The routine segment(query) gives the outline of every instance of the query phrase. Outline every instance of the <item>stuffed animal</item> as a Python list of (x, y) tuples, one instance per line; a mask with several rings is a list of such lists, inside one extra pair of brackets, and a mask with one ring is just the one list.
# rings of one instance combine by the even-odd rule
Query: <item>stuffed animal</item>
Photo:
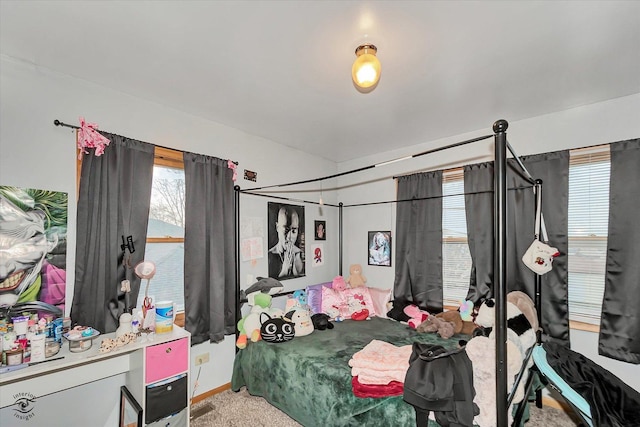
[(332, 284), (332, 289), (336, 290), (337, 291), (344, 291), (347, 287), (346, 283), (343, 277), (344, 276), (337, 276), (333, 279)]
[(240, 350), (246, 348), (248, 340), (255, 342), (260, 340), (260, 333), (261, 325), (260, 314), (264, 312), (268, 313), (273, 317), (282, 317), (282, 310), (270, 308), (272, 299), (271, 295), (258, 291), (249, 295), (250, 299), (253, 300), (255, 305), (252, 306), (251, 311), (238, 322), (237, 326), (240, 333), (237, 340), (236, 345)]
[(295, 336), (295, 325), (291, 322), (283, 318), (276, 317), (272, 317), (267, 313), (262, 312), (260, 316), (261, 325), (260, 334), (265, 342), (274, 343), (280, 343), (292, 340)]
[(474, 318), (474, 305), (472, 301), (466, 300), (465, 301), (461, 301), (458, 312), (459, 310), (461, 317), (463, 321), (473, 322)]
[(294, 309), (310, 310), (310, 309), (307, 303), (307, 294), (305, 290), (299, 289), (293, 293), (292, 297), (287, 299), (285, 307), (285, 311), (290, 311)]
[[(496, 416), (495, 359), (495, 340), (484, 336), (479, 336), (471, 339), (465, 346), (465, 350), (473, 365), (473, 385), (476, 392), (473, 402), (477, 405), (480, 411), (474, 419), (474, 425), (485, 426), (497, 426)], [(510, 392), (513, 385), (515, 377), (518, 373), (522, 362), (522, 354), (514, 343), (507, 340), (507, 388)], [(520, 381), (512, 405), (521, 401), (524, 395), (524, 381)], [(509, 426), (512, 422), (512, 411), (509, 407)]]
[(349, 318), (356, 321), (363, 320), (368, 320), (370, 311), (366, 308), (366, 304), (363, 299), (358, 299), (358, 295), (356, 295), (347, 297), (347, 305), (349, 312)]
[(423, 322), (429, 317), (429, 312), (422, 310), (417, 306), (412, 304), (406, 306), (403, 310), (406, 315), (409, 316), (408, 324), (411, 328), (415, 329)]
[[(507, 331), (507, 339), (514, 342), (522, 354), (526, 354), (527, 350), (536, 342), (536, 335), (528, 319), (516, 305), (508, 301), (506, 302)], [(482, 302), (478, 310), (475, 322), (478, 326), (483, 327), (485, 331), (489, 331), (489, 337), (493, 339), (495, 332), (493, 329), (495, 318), (495, 299), (487, 299)]]
[(454, 326), (454, 334), (458, 334), (473, 335), (474, 330), (478, 327), (473, 322), (467, 321), (462, 320), (462, 317), (459, 311), (451, 310), (436, 314), (435, 316), (447, 321), (452, 322)]
[[(248, 299), (248, 295), (258, 291), (264, 293), (271, 295), (281, 292), (285, 287), (277, 280), (269, 277), (265, 278), (261, 277), (257, 277), (257, 281), (245, 290), (241, 290), (241, 300)], [(250, 305), (254, 305), (253, 301), (248, 301)]]
[(361, 286), (365, 286), (367, 280), (365, 276), (362, 275), (362, 268), (360, 264), (352, 264), (349, 269), (350, 273), (349, 277), (346, 279), (346, 283), (348, 283), (352, 289), (353, 288)]
[(435, 316), (429, 316), (416, 328), (417, 332), (425, 333), (436, 332), (444, 339), (448, 339), (454, 335), (454, 327), (453, 323), (442, 319)]
[(322, 313), (317, 313), (313, 315), (312, 314), (311, 318), (314, 328), (318, 330), (333, 329), (334, 325), (329, 320), (329, 315)]
[(517, 306), (519, 310), (523, 313), (531, 325), (534, 333), (538, 331), (539, 327), (537, 313), (535, 306), (532, 300), (526, 293), (519, 291), (512, 291), (507, 294), (507, 301)]
[(314, 328), (309, 311), (302, 309), (297, 309), (287, 312), (283, 318), (283, 319), (288, 321), (294, 324), (294, 328), (295, 336), (299, 337), (311, 334), (314, 330)]

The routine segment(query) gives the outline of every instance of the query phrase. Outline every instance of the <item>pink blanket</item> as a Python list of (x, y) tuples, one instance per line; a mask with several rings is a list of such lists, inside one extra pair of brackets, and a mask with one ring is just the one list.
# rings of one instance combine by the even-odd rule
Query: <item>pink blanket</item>
[(358, 376), (359, 382), (363, 384), (388, 384), (393, 381), (403, 382), (409, 366), (409, 359), (413, 347), (409, 345), (398, 347), (392, 344), (379, 340), (373, 340), (361, 350), (355, 353), (348, 362), (352, 369), (352, 376)]

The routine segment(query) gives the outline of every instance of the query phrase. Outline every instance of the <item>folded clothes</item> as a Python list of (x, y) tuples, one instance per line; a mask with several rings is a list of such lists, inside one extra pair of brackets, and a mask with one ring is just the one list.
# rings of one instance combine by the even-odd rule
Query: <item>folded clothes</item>
[(356, 397), (363, 398), (378, 398), (403, 395), (404, 387), (402, 382), (393, 381), (388, 384), (364, 384), (360, 383), (358, 377), (354, 376), (352, 379), (352, 385), (353, 393)]

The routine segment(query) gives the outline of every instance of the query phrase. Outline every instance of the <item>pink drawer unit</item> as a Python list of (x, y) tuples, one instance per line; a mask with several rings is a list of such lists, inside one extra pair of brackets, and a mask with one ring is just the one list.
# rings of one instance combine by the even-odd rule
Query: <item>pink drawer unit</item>
[(147, 347), (146, 352), (146, 362), (145, 381), (147, 384), (182, 373), (188, 370), (189, 361), (188, 354), (188, 340), (187, 338)]

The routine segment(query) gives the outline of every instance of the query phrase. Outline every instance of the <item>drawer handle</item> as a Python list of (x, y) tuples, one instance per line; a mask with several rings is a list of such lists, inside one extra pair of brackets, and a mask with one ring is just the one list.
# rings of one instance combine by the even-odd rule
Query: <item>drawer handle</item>
[(167, 391), (171, 391), (172, 390), (172, 386), (170, 384), (167, 388)]
[(167, 355), (168, 354), (171, 353), (172, 350), (169, 346), (166, 350)]

